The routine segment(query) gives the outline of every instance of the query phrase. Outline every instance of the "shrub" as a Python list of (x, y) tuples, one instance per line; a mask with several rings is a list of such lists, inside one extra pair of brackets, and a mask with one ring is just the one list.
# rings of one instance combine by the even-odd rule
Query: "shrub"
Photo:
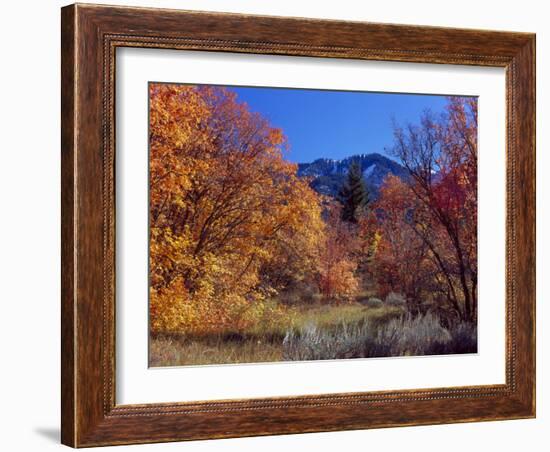
[(433, 354), (431, 349), (439, 347), (451, 341), (451, 335), (449, 331), (441, 326), (438, 318), (432, 314), (429, 313), (425, 315), (412, 316), (410, 313), (397, 319), (393, 319), (379, 329), (376, 342), (381, 346), (389, 347), (389, 356), (409, 356)]
[(381, 299), (374, 297), (370, 297), (365, 304), (369, 307), (372, 308), (378, 308), (382, 306), (383, 306), (383, 302)]
[(322, 300), (322, 296), (318, 290), (315, 286), (298, 286), (288, 290), (281, 291), (278, 295), (277, 300), (281, 303), (288, 306), (311, 305), (317, 304)]
[(451, 327), (450, 330), (452, 339), (447, 345), (447, 349), (446, 353), (477, 353), (477, 325), (465, 322), (461, 322)]
[(311, 323), (307, 325), (298, 331), (292, 330), (288, 331), (283, 341), (283, 360), (317, 360), (351, 358), (364, 357), (362, 353), (364, 349), (364, 339), (370, 337), (369, 331), (370, 325), (366, 321), (365, 323), (351, 325), (343, 324), (336, 328), (328, 330), (322, 329)]
[(390, 292), (386, 297), (385, 301), (387, 305), (396, 306), (403, 306), (407, 303), (405, 299), (402, 295), (395, 292)]
[(343, 324), (329, 330), (323, 329), (314, 324), (309, 324), (297, 331), (291, 330), (287, 332), (283, 341), (283, 359), (288, 360), (310, 360), (331, 359), (425, 355), (467, 353), (477, 352), (477, 332), (475, 326), (465, 323), (459, 324), (449, 330), (443, 327), (438, 317), (431, 313), (415, 316), (408, 314), (391, 320), (380, 326), (368, 321), (356, 324)]

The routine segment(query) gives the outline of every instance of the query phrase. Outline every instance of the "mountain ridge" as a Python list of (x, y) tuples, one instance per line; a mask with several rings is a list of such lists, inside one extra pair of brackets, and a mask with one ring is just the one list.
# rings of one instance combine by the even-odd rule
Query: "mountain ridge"
[(365, 154), (357, 154), (341, 159), (319, 158), (310, 163), (298, 163), (298, 168), (297, 172), (298, 176), (311, 178), (310, 185), (314, 190), (321, 194), (336, 197), (340, 188), (344, 182), (352, 162), (356, 161), (360, 166), (367, 188), (373, 199), (377, 198), (381, 187), (385, 178), (390, 174), (397, 176), (404, 180), (409, 180), (409, 171), (397, 162), (377, 152)]

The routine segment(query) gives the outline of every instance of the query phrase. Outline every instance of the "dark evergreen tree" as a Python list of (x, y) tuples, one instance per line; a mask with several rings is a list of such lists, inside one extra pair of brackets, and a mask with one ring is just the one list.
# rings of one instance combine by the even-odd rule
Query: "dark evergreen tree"
[(362, 209), (366, 208), (369, 202), (369, 195), (363, 178), (360, 164), (356, 161), (353, 161), (350, 165), (346, 180), (340, 189), (338, 195), (338, 199), (342, 205), (342, 220), (353, 223), (357, 223), (359, 213)]

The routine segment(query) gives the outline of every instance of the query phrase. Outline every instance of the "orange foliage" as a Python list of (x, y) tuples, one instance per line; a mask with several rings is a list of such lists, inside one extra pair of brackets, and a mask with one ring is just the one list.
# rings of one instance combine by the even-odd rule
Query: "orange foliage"
[(410, 181), (406, 184), (394, 178), (387, 179), (378, 202), (378, 209), (380, 232), (382, 238), (377, 257), (379, 284), (393, 288), (400, 285), (410, 301), (420, 302), (421, 291), (442, 302), (441, 308), (450, 311), (455, 318), (467, 321), (475, 321), (477, 317), (477, 99), (457, 98), (449, 98), (446, 114), (438, 118), (428, 113), (424, 115), (419, 126), (410, 125), (407, 129), (395, 128), (396, 144), (394, 150), (401, 163), (410, 171)]
[(356, 225), (342, 220), (339, 206), (333, 205), (328, 205), (326, 214), (327, 218), (327, 229), (325, 239), (321, 244), (320, 256), (321, 260), (320, 269), (319, 288), (324, 295), (335, 299), (335, 301), (350, 300), (352, 296), (356, 294), (359, 288), (359, 282), (355, 274), (358, 262), (354, 255), (358, 245)]
[[(246, 104), (238, 102), (235, 94), (225, 89), (212, 87), (150, 84), (150, 318), (152, 331), (198, 333), (216, 332), (228, 328), (239, 330), (249, 326), (268, 314), (273, 320), (284, 315), (280, 308), (273, 308), (264, 301), (277, 290), (262, 276), (286, 268), (300, 269), (305, 272), (316, 267), (318, 258), (317, 241), (324, 235), (318, 196), (296, 174), (296, 165), (284, 160), (285, 138), (280, 130), (272, 127), (265, 119), (249, 110)], [(291, 260), (287, 247), (296, 248)]]
[(375, 264), (380, 294), (383, 298), (390, 292), (402, 293), (409, 302), (419, 301), (421, 289), (426, 289), (432, 268), (428, 253), (428, 249), (423, 241), (415, 232), (410, 223), (415, 210), (419, 207), (409, 186), (396, 176), (388, 176), (380, 192), (380, 198), (376, 205), (378, 213), (378, 224), (380, 237), (376, 252)]

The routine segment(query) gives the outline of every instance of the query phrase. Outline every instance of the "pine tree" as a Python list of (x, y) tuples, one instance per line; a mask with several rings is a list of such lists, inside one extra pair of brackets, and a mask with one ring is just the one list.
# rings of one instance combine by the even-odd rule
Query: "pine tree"
[(367, 207), (369, 200), (369, 196), (362, 174), (360, 165), (357, 161), (353, 161), (350, 165), (346, 180), (339, 191), (338, 198), (342, 206), (342, 220), (353, 223), (357, 223), (359, 211)]

